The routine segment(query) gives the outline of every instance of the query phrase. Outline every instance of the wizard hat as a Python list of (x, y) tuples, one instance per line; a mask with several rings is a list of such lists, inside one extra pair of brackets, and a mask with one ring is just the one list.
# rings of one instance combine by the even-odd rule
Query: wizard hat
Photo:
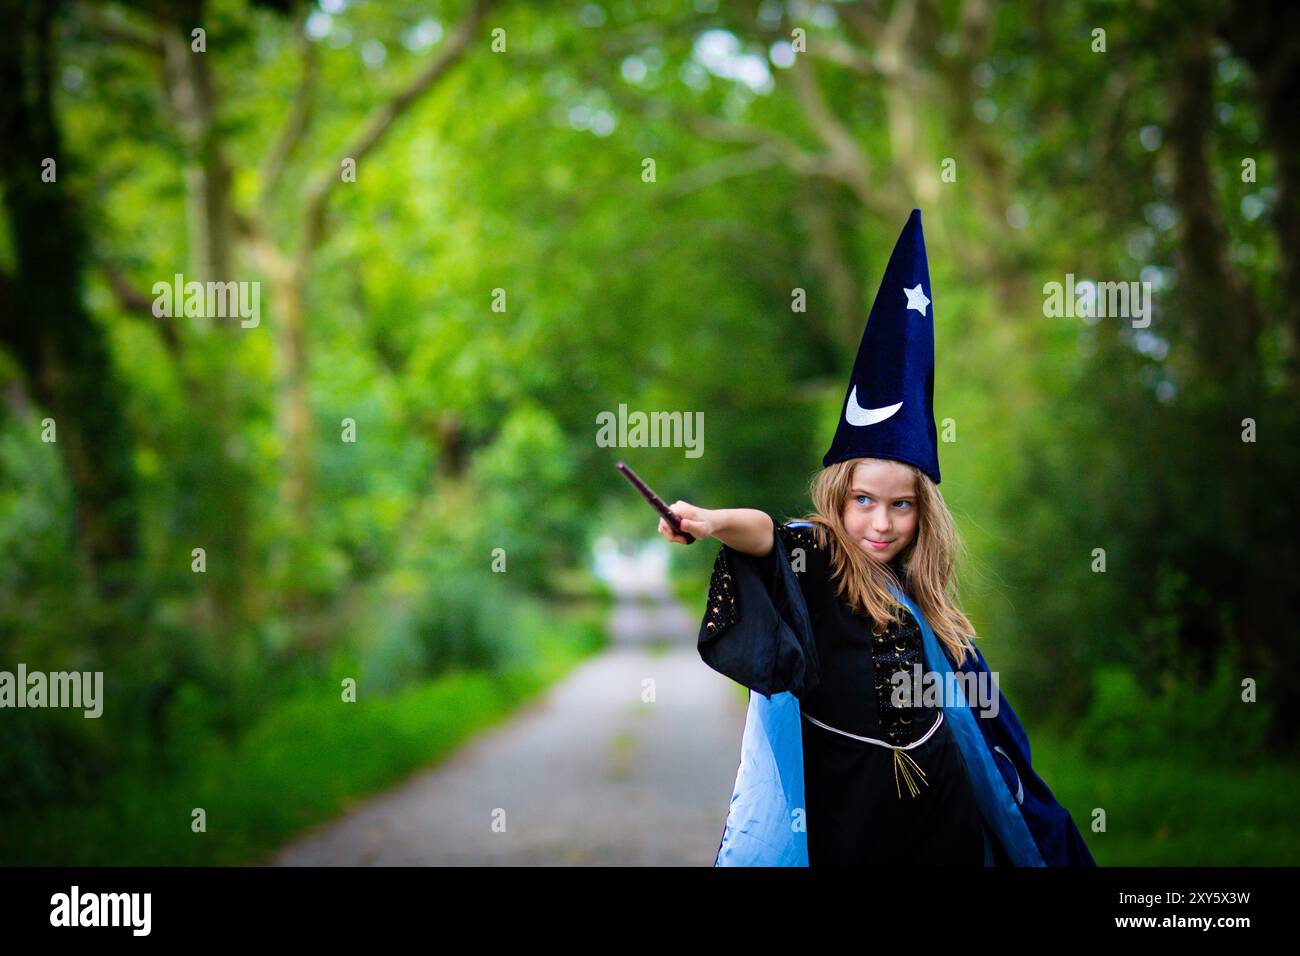
[(919, 208), (913, 210), (897, 241), (872, 306), (854, 366), (834, 439), (823, 459), (823, 466), (859, 457), (894, 459), (915, 465), (938, 485), (940, 478), (937, 450), (937, 434), (933, 416), (934, 330), (930, 280)]

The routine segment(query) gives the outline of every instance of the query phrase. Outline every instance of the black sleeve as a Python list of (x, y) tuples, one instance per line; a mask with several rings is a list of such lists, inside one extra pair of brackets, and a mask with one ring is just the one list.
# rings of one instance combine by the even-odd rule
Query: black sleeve
[(824, 585), (831, 575), (831, 565), (829, 552), (819, 544), (813, 527), (808, 522), (790, 522), (776, 526), (803, 594), (814, 625), (818, 617), (823, 596)]
[(788, 538), (774, 521), (774, 546), (767, 556), (756, 558), (722, 544), (716, 560), (709, 588), (709, 600), (699, 633), (698, 648), (701, 658), (713, 669), (766, 696), (790, 690), (797, 698), (817, 686), (820, 678), (818, 657), (803, 588), (791, 567)]

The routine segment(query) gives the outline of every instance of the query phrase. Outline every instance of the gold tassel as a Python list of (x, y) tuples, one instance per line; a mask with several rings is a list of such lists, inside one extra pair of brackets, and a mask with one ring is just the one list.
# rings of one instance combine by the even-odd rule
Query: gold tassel
[(916, 773), (920, 774), (921, 782), (928, 786), (928, 782), (925, 778), (925, 773), (908, 753), (901, 749), (894, 749), (894, 756), (896, 789), (899, 799), (901, 799), (901, 789), (898, 782), (900, 768), (908, 786), (911, 796), (915, 797), (919, 792), (919, 788), (914, 781), (907, 765), (909, 761)]

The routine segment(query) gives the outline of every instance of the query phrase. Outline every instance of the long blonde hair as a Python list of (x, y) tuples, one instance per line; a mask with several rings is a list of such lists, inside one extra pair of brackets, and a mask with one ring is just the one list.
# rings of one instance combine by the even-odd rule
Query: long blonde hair
[[(937, 486), (917, 467), (890, 459), (891, 463), (905, 465), (914, 473), (918, 516), (916, 536), (899, 558), (906, 570), (906, 590), (957, 667), (961, 667), (977, 636), (974, 627), (957, 605), (956, 560), (966, 555), (954, 521)], [(905, 587), (887, 564), (870, 559), (849, 536), (843, 524), (843, 512), (851, 493), (854, 472), (858, 464), (881, 459), (856, 458), (826, 466), (812, 478), (809, 491), (814, 510), (802, 519), (813, 524), (821, 547), (830, 546), (831, 566), (838, 581), (838, 592), (856, 613), (873, 620), (873, 633), (879, 636), (890, 622), (899, 622), (901, 608), (887, 589), (891, 581), (902, 591)]]

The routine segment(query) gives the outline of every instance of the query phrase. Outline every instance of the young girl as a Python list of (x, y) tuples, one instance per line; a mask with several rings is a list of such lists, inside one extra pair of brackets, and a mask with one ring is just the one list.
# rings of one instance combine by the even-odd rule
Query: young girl
[[(888, 583), (908, 590), (958, 664), (967, 657), (972, 627), (945, 594), (955, 537), (954, 526), (937, 489), (916, 467), (885, 459), (864, 458), (835, 463), (818, 474), (811, 491), (815, 510), (805, 521), (777, 525), (766, 512), (749, 509), (707, 510), (680, 500), (670, 507), (695, 538), (714, 537), (732, 550), (769, 562), (777, 560), (777, 534), (787, 561), (804, 563), (796, 578), (811, 621), (819, 681), (800, 695), (809, 865), (983, 865), (985, 849), (983, 823), (960, 753), (939, 707), (917, 700), (895, 701), (896, 674), (911, 679), (914, 664), (924, 667), (920, 628), (907, 609), (892, 599)], [(720, 551), (710, 589), (706, 626), (715, 642), (737, 622), (728, 580), (730, 560), (726, 549)], [(659, 532), (673, 542), (687, 543), (660, 518)], [(780, 584), (772, 583), (772, 600), (781, 601)], [(779, 581), (767, 568), (762, 575), (767, 582)]]
[[(870, 313), (833, 441), (811, 486), (813, 510), (804, 520), (779, 524), (766, 512), (750, 509), (704, 509), (680, 500), (670, 507), (690, 536), (720, 540), (698, 649), (706, 664), (752, 689), (740, 769), (716, 863), (758, 865), (1095, 865), (1073, 822), (1031, 767), (1028, 739), (974, 643), (974, 628), (955, 603), (954, 558), (960, 541), (942, 496), (933, 413), (934, 339), (930, 284), (919, 210), (913, 210), (890, 258)], [(661, 517), (658, 531), (672, 542), (687, 543)], [(941, 694), (925, 693), (924, 678), (937, 678)]]

